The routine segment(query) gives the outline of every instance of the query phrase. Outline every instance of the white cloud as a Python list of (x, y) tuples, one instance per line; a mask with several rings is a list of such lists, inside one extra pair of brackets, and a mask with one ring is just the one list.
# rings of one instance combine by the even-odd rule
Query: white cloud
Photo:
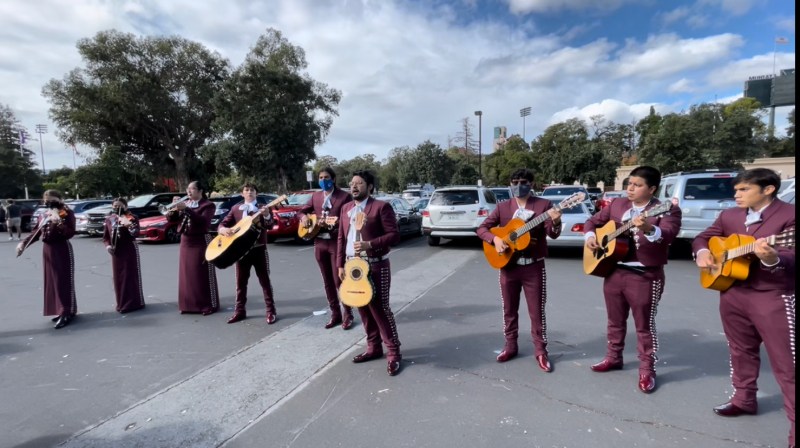
[(673, 83), (668, 87), (668, 91), (671, 93), (689, 92), (693, 92), (694, 90), (692, 81), (686, 78), (682, 78), (677, 81)]
[(586, 10), (588, 9), (606, 11), (611, 11), (617, 9), (626, 3), (635, 3), (639, 0), (507, 0), (511, 11), (516, 14), (541, 13), (565, 10)]
[(591, 124), (591, 117), (601, 115), (609, 122), (629, 124), (639, 120), (649, 115), (652, 106), (657, 113), (664, 114), (672, 111), (669, 106), (655, 103), (647, 104), (642, 103), (638, 104), (629, 104), (613, 99), (605, 99), (597, 103), (590, 104), (581, 108), (573, 107), (556, 112), (550, 119), (548, 125), (556, 124), (572, 118), (577, 118), (583, 120), (586, 124)]

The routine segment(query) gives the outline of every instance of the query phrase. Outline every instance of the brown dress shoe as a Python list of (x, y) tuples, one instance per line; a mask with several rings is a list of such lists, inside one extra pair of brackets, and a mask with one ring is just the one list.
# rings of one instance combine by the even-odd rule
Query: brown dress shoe
[(547, 353), (542, 355), (535, 356), (539, 367), (543, 372), (549, 373), (553, 371), (553, 367), (549, 361)]
[(361, 363), (380, 358), (384, 355), (379, 351), (377, 352), (365, 352), (355, 356), (352, 360), (353, 363)]
[(326, 329), (330, 329), (342, 323), (342, 318), (340, 317), (331, 317), (331, 319), (326, 323), (324, 328)]
[(246, 313), (244, 312), (235, 312), (227, 321), (228, 324), (232, 324), (246, 319)]
[(398, 359), (394, 361), (389, 361), (387, 367), (387, 372), (389, 376), (395, 376), (400, 372), (401, 368), (401, 363)]
[(348, 330), (352, 328), (353, 326), (353, 315), (351, 314), (346, 314), (343, 320), (341, 325), (344, 330)]
[(736, 417), (742, 415), (754, 415), (757, 413), (757, 409), (753, 410), (748, 410), (738, 407), (730, 401), (721, 405), (720, 405), (713, 408), (713, 411), (718, 415), (726, 417)]
[(512, 359), (517, 356), (517, 350), (508, 349), (504, 349), (496, 358), (497, 362), (502, 363), (506, 362)]
[(647, 394), (651, 393), (655, 390), (656, 386), (656, 374), (653, 372), (647, 372), (649, 373), (640, 374), (639, 379), (638, 386), (640, 391)]
[(278, 320), (277, 315), (275, 312), (267, 312), (266, 318), (266, 322), (269, 326), (273, 324)]
[(607, 372), (613, 370), (620, 370), (623, 368), (623, 364), (622, 360), (617, 361), (613, 361), (605, 357), (601, 362), (590, 366), (590, 370), (597, 372)]

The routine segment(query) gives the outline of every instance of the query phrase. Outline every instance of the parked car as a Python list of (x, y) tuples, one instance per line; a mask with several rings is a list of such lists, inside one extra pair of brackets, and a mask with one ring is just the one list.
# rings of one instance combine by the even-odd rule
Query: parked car
[(656, 193), (656, 197), (661, 201), (671, 201), (682, 210), (681, 229), (676, 238), (691, 240), (712, 224), (722, 211), (735, 206), (733, 180), (739, 172), (729, 170), (709, 169), (674, 173), (663, 176), (660, 187)]
[[(186, 199), (185, 194), (174, 192), (168, 193), (161, 193), (141, 195), (134, 198), (128, 201), (128, 210), (141, 221), (145, 218), (162, 215), (161, 211), (161, 207), (171, 205), (176, 197)], [(86, 220), (85, 225), (86, 233), (90, 235), (101, 235), (103, 231), (103, 225), (106, 217), (112, 213), (112, 205), (107, 205), (92, 209), (84, 213), (86, 217), (80, 217)]]
[(626, 191), (622, 190), (618, 190), (616, 191), (607, 191), (603, 193), (598, 201), (597, 200), (596, 206), (597, 212), (609, 205), (614, 198), (626, 197)]
[(586, 189), (588, 193), (592, 200), (592, 202), (596, 204), (596, 201), (599, 200), (603, 193), (602, 189), (598, 187), (587, 187)]
[(179, 223), (178, 221), (169, 221), (164, 214), (141, 219), (139, 221), (140, 232), (137, 241), (148, 242), (157, 242), (176, 243), (180, 242), (180, 235), (177, 230)]
[[(553, 247), (582, 247), (584, 244), (584, 224), (592, 215), (585, 202), (581, 203), (569, 208), (562, 209), (562, 218), (561, 216), (562, 228), (561, 233), (557, 239), (547, 238), (547, 245)], [(564, 197), (553, 202), (556, 203), (566, 198)]]
[[(214, 217), (212, 218), (209, 230), (212, 233), (216, 233), (219, 225), (228, 214), (234, 206), (243, 200), (242, 194), (236, 194), (238, 195), (210, 198), (210, 200), (215, 203), (216, 207)], [(256, 196), (256, 201), (259, 207), (263, 206), (276, 199), (278, 196), (274, 194), (260, 193)]]
[(450, 186), (437, 189), (433, 192), (427, 208), (423, 212), (423, 233), (428, 236), (428, 244), (432, 246), (438, 246), (442, 237), (450, 239), (461, 238), (477, 238), (477, 229), (480, 225), (496, 207), (496, 198), (494, 194), (489, 188), (481, 186)]
[(778, 198), (785, 202), (789, 203), (790, 204), (795, 204), (795, 190), (793, 186), (791, 189), (788, 189), (778, 195)]
[(32, 230), (31, 221), (32, 217), (35, 210), (41, 203), (41, 199), (14, 199), (15, 203), (21, 207), (21, 225), (22, 231), (26, 232)]
[(491, 191), (495, 194), (496, 202), (499, 203), (509, 199), (513, 196), (510, 189), (510, 187), (489, 187)]
[(393, 208), (396, 216), (398, 228), (401, 236), (422, 236), (422, 215), (410, 204), (405, 199), (388, 196), (383, 196), (374, 198), (389, 203)]
[[(76, 233), (85, 233), (85, 222), (84, 224), (84, 228), (80, 230), (78, 228), (78, 215), (95, 208), (112, 204), (112, 199), (87, 199), (85, 200), (77, 200), (65, 202), (65, 205), (71, 209), (76, 214)], [(31, 226), (34, 227), (38, 224), (39, 220), (43, 214), (47, 211), (46, 207), (39, 205), (31, 218)]]
[(779, 190), (779, 195), (790, 189), (794, 190), (795, 184), (795, 178), (793, 177), (791, 178), (781, 180), (781, 184)]
[(314, 192), (322, 190), (316, 189), (304, 190), (293, 193), (288, 196), (287, 203), (273, 209), (273, 215), (274, 223), (271, 229), (268, 230), (267, 237), (268, 241), (272, 242), (279, 238), (292, 238), (299, 242), (305, 242), (298, 234), (299, 220), (296, 215), (298, 210), (309, 203)]
[(414, 206), (415, 209), (420, 212), (426, 208), (429, 203), (430, 199), (431, 198), (421, 198)]
[(579, 185), (554, 185), (545, 187), (540, 196), (551, 201), (552, 202), (557, 203), (567, 197), (579, 192), (583, 192), (586, 196), (585, 200), (587, 207), (593, 215), (597, 211), (594, 202), (591, 198), (587, 188)]

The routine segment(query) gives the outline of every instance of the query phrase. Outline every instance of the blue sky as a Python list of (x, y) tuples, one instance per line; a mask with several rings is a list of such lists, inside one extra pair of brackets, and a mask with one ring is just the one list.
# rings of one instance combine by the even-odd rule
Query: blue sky
[[(529, 141), (550, 125), (574, 117), (586, 119), (601, 114), (609, 121), (629, 123), (647, 114), (652, 105), (661, 113), (679, 112), (701, 102), (730, 102), (741, 96), (746, 78), (771, 73), (774, 61), (778, 70), (795, 66), (795, 10), (792, 2), (767, 0), (416, 0), (410, 1), (388, 0), (168, 0), (38, 0), (35, 9), (25, 0), (0, 1), (0, 104), (9, 105), (31, 133), (39, 122), (50, 127), (43, 140), (47, 168), (72, 164), (72, 153), (56, 136), (40, 89), (49, 79), (61, 77), (81, 63), (74, 45), (77, 40), (110, 28), (142, 35), (175, 34), (200, 42), (238, 66), (259, 35), (268, 27), (279, 28), (292, 43), (305, 49), (310, 76), (344, 93), (339, 112), (327, 141), (317, 151), (343, 160), (369, 152), (383, 160), (394, 147), (416, 145), (428, 139), (445, 147), (459, 133), (462, 120), (467, 117), (477, 133), (475, 110), (482, 110), (482, 147), (489, 152), (493, 126), (506, 126), (509, 134), (524, 134), (519, 109), (530, 105), (533, 114), (525, 119), (524, 133)], [(776, 130), (783, 134), (790, 106), (777, 109)], [(775, 37), (787, 37), (789, 44), (775, 46)], [(91, 153), (84, 150), (76, 161), (80, 166)], [(38, 142), (29, 146), (39, 152)]]

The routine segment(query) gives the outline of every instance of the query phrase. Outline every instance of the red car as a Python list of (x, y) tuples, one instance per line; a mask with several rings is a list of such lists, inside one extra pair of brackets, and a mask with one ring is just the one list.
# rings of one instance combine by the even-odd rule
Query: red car
[(626, 195), (626, 191), (622, 190), (620, 191), (607, 191), (603, 193), (600, 197), (597, 202), (597, 207), (596, 207), (598, 211), (609, 205), (614, 198), (623, 197)]
[(140, 233), (137, 241), (157, 242), (176, 243), (180, 242), (180, 236), (177, 231), (178, 221), (171, 222), (167, 220), (166, 216), (161, 215), (140, 219), (139, 223), (140, 227)]
[(277, 239), (282, 238), (293, 238), (297, 241), (305, 241), (298, 237), (299, 220), (297, 216), (297, 211), (305, 205), (309, 203), (314, 192), (322, 190), (317, 189), (315, 190), (305, 190), (293, 193), (288, 196), (288, 204), (285, 203), (278, 207), (272, 210), (274, 223), (267, 233), (268, 242), (273, 242)]

